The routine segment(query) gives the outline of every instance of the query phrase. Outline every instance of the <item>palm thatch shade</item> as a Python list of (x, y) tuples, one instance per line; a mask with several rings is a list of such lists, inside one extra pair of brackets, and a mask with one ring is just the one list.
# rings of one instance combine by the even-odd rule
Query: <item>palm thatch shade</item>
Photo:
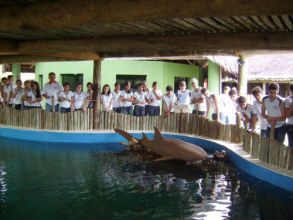
[[(245, 59), (245, 66), (247, 74), (248, 81), (258, 80), (263, 81), (269, 80), (280, 81), (288, 81), (293, 80), (293, 53), (284, 53), (280, 54), (276, 54), (254, 55), (249, 57)], [(234, 75), (238, 75), (238, 70), (239, 66), (238, 61), (238, 57), (234, 56), (208, 56), (208, 60), (209, 59), (218, 64), (226, 71)]]

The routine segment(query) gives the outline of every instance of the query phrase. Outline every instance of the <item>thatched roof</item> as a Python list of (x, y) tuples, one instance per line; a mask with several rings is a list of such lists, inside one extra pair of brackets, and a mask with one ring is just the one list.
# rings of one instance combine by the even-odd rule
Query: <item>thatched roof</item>
[[(284, 81), (293, 80), (293, 53), (284, 53), (280, 54), (270, 54), (256, 55), (250, 56), (245, 59), (246, 71), (248, 75), (248, 80), (267, 80)], [(239, 65), (238, 61), (238, 57), (234, 56), (210, 56), (207, 58), (218, 64), (226, 71), (236, 75), (238, 74), (238, 69)]]

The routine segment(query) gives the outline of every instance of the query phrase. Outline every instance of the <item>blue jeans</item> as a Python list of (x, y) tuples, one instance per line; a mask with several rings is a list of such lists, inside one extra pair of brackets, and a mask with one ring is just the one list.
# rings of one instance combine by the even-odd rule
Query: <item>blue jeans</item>
[(267, 138), (268, 137), (267, 134), (267, 130), (263, 129), (261, 129), (260, 134), (261, 138)]
[(29, 109), (41, 109), (41, 106), (30, 106)]
[(160, 107), (158, 106), (153, 106), (149, 105), (149, 116), (156, 116), (160, 115)]
[[(282, 125), (281, 127), (275, 128), (274, 136), (274, 140), (275, 139), (280, 143), (284, 143), (286, 132), (286, 125)], [(267, 133), (267, 137), (270, 137), (271, 128), (269, 127), (268, 126), (266, 131)]]
[(71, 112), (71, 108), (70, 107), (68, 108), (61, 107), (60, 110), (61, 113), (66, 113)]
[(113, 106), (113, 112), (120, 113), (122, 113), (122, 107), (118, 107), (114, 108)]
[(133, 106), (125, 106), (127, 107), (123, 107), (122, 113), (125, 114), (132, 115), (132, 110), (133, 112), (132, 107)]
[(287, 131), (288, 141), (288, 145), (289, 147), (293, 147), (293, 125), (292, 124), (288, 124), (287, 127)]
[(149, 115), (149, 105), (146, 105), (145, 108), (145, 115)]
[(140, 106), (136, 105), (134, 107), (134, 116), (145, 116), (145, 107)]
[[(47, 103), (46, 104), (46, 111), (48, 112), (52, 112), (52, 105), (51, 105)], [(55, 112), (58, 112), (59, 110), (59, 104), (55, 105)]]

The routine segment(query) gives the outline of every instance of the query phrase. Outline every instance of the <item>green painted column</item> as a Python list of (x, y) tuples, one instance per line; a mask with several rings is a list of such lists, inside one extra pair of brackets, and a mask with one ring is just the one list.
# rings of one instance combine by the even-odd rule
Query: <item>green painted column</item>
[(220, 66), (217, 64), (209, 60), (208, 63), (208, 90), (217, 95), (219, 95), (221, 91), (220, 90), (220, 79)]
[(12, 64), (12, 73), (15, 79), (20, 79), (21, 69), (21, 64), (17, 64), (19, 63), (15, 64)]

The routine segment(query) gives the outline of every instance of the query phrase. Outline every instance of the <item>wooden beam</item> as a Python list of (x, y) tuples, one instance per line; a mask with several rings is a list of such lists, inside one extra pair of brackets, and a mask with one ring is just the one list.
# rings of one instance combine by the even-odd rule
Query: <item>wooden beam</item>
[(159, 36), (133, 37), (129, 37), (94, 39), (72, 40), (59, 40), (37, 41), (24, 41), (19, 43), (18, 48), (20, 53), (28, 54), (32, 53), (81, 52), (90, 52), (97, 53), (105, 57), (112, 57), (116, 55), (121, 57), (130, 56), (163, 56), (180, 54), (183, 55), (189, 55), (198, 53), (198, 51), (210, 51), (210, 52), (238, 50), (293, 50), (293, 32), (263, 33), (229, 33), (207, 34), (184, 35), (178, 36)]
[(0, 40), (0, 55), (6, 55), (15, 54), (19, 53), (17, 51), (17, 42), (15, 41), (4, 40)]
[(17, 32), (25, 30), (46, 30), (52, 28), (60, 28), (65, 27), (69, 28), (77, 27), (88, 24), (111, 23), (115, 22), (136, 21), (148, 21), (161, 19), (180, 18), (207, 17), (215, 16), (220, 17), (243, 16), (252, 15), (256, 16), (261, 15), (269, 15), (292, 14), (293, 10), (293, 1), (283, 0), (249, 0), (245, 1), (229, 0), (206, 1), (206, 0), (189, 1), (175, 0), (135, 0), (104, 1), (90, 0), (65, 0), (61, 1), (55, 0), (53, 1), (46, 1), (33, 4), (26, 4), (21, 7), (11, 6), (5, 6), (0, 8), (1, 19), (0, 20), (0, 30), (6, 32)]
[(30, 55), (36, 56), (47, 57), (52, 57), (69, 59), (76, 60), (98, 60), (101, 58), (98, 55), (98, 54), (91, 52), (81, 52), (77, 53), (71, 52), (61, 52), (57, 53), (31, 53)]
[(100, 119), (100, 114), (99, 116), (100, 108), (100, 98), (101, 80), (101, 71), (102, 59), (98, 60), (96, 60), (94, 61), (93, 80), (93, 99), (94, 103), (93, 116), (93, 129), (97, 129), (98, 127), (98, 123)]
[(74, 59), (62, 58), (58, 57), (42, 56), (38, 56), (22, 54), (23, 55), (6, 55), (0, 56), (0, 64), (4, 64), (23, 63), (29, 63), (44, 62), (63, 61), (74, 61)]

